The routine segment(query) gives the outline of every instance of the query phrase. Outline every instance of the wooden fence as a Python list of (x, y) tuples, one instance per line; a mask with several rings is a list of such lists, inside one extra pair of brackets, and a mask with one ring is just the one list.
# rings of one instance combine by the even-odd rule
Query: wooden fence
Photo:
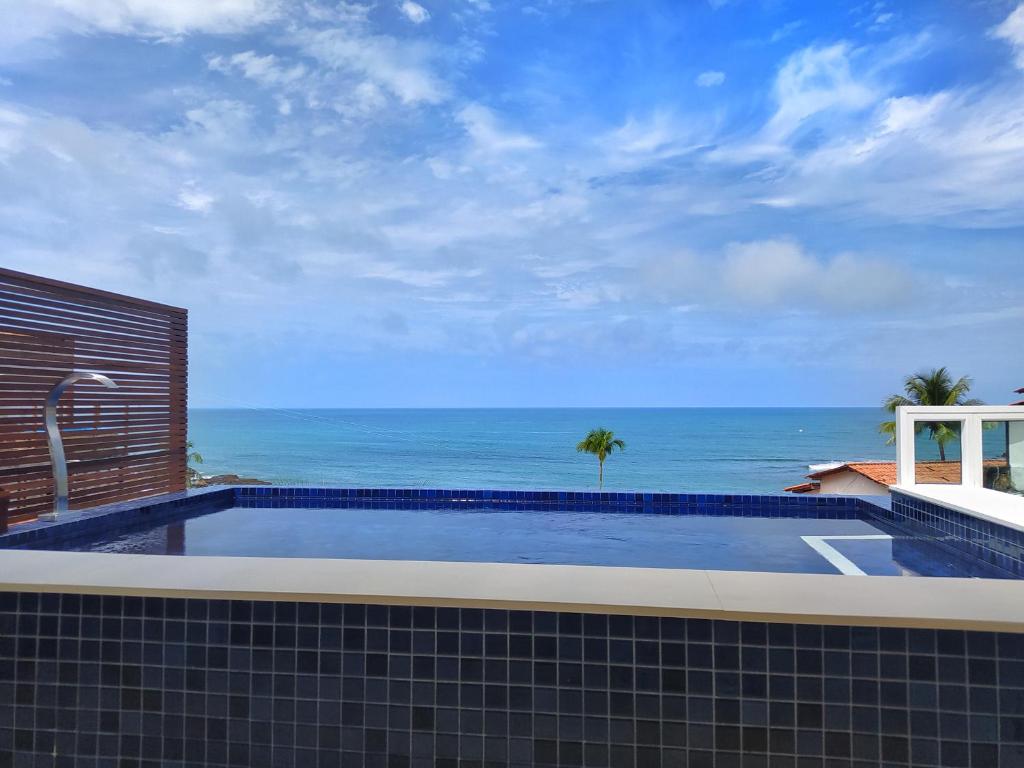
[(187, 417), (187, 310), (0, 268), (0, 485), (10, 493), (11, 522), (29, 520), (52, 505), (53, 483), (44, 428), (44, 400), (49, 390), (71, 370), (97, 371), (113, 379), (119, 388), (110, 390), (94, 382), (80, 382), (64, 393), (58, 415), (69, 465), (71, 509), (76, 509), (185, 489)]

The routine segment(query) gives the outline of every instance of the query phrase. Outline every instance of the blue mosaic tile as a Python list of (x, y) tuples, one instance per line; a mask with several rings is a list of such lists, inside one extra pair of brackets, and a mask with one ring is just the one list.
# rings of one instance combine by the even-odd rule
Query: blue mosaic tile
[(938, 545), (957, 554), (966, 554), (982, 562), (1000, 569), (1017, 578), (1024, 578), (1024, 532), (979, 518), (893, 490), (890, 509), (877, 506), (861, 507), (870, 515), (897, 523), (901, 528), (926, 535)]

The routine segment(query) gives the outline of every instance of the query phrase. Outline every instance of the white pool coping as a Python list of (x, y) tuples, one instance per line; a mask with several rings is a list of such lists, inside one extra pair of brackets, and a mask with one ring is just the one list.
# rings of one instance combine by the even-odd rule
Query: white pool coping
[(86, 594), (455, 607), (584, 612), (837, 625), (917, 627), (1024, 632), (1024, 580), (825, 575), (556, 565), (360, 560), (137, 555), (100, 553), (0, 550), (0, 591), (53, 592)]

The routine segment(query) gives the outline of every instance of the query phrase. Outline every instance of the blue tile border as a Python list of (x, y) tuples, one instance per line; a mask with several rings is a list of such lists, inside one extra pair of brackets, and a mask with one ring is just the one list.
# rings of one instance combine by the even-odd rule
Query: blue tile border
[(85, 510), (68, 512), (60, 520), (52, 522), (37, 521), (15, 524), (7, 534), (0, 534), (0, 549), (37, 545), (115, 529), (131, 524), (155, 523), (179, 517), (206, 513), (228, 508), (234, 505), (235, 495), (233, 487), (223, 487), (163, 495), (101, 506)]
[(984, 563), (1002, 570), (1018, 578), (1024, 578), (1024, 532), (970, 515), (934, 502), (927, 501), (893, 490), (891, 510), (873, 509), (872, 513), (884, 519), (891, 520), (906, 530), (924, 534), (939, 544), (959, 554), (966, 554)]
[(550, 491), (466, 489), (322, 488), (259, 487), (237, 487), (236, 505), (246, 507), (283, 508), (319, 508), (363, 506), (386, 509), (427, 509), (441, 506), (471, 509), (570, 511), (770, 517), (777, 516), (845, 519), (857, 516), (858, 500), (854, 497), (723, 494), (684, 494), (625, 492)]
[(485, 511), (549, 511), (749, 517), (798, 517), (818, 519), (854, 519), (863, 516), (898, 526), (904, 532), (920, 534), (958, 556), (966, 555), (1013, 577), (1024, 578), (1024, 533), (897, 492), (889, 498), (807, 495), (695, 494), (632, 492), (544, 491), (476, 489), (339, 488), (259, 486), (224, 486), (118, 503), (70, 513), (59, 522), (20, 523), (0, 537), (0, 548), (37, 547), (118, 529), (200, 515), (232, 507), (259, 508), (363, 508), (391, 510), (452, 508)]
[(538, 491), (481, 489), (321, 488), (265, 486), (227, 486), (147, 498), (68, 513), (61, 521), (22, 523), (0, 537), (0, 548), (35, 547), (131, 526), (199, 515), (232, 507), (257, 508), (365, 508), (387, 510), (404, 510), (450, 508), (485, 511), (554, 511), (747, 517), (799, 517), (819, 519), (853, 519), (860, 516), (864, 500), (856, 497), (728, 494), (681, 494), (634, 492)]

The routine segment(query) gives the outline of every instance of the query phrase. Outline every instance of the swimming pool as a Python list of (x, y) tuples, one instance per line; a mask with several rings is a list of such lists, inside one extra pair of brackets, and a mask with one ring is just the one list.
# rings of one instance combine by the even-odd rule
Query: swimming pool
[[(1018, 668), (1024, 661), (1024, 582), (1009, 577), (1022, 574), (1023, 531), (894, 494), (893, 503), (858, 498), (400, 489), (226, 488), (158, 497), (67, 514), (60, 521), (19, 524), (0, 540), (0, 683), (19, 694), (0, 710), (0, 756), (13, 741), (49, 765), (58, 744), (58, 762), (111, 762), (145, 753), (153, 765), (312, 764), (372, 765), (737, 765), (751, 755), (759, 765), (850, 763), (893, 766), (957, 764), (1020, 766), (1024, 747), (1013, 702), (1024, 701)], [(878, 712), (907, 726), (898, 736), (879, 725)], [(902, 578), (892, 574), (1005, 578)], [(59, 709), (64, 700), (73, 703), (77, 718)]]
[(277, 495), (270, 489), (222, 499), (215, 505), (185, 506), (156, 520), (148, 513), (51, 537), (21, 545), (35, 549), (157, 555), (545, 564), (880, 576), (1003, 577), (1009, 575), (980, 560), (941, 546), (941, 541), (898, 526), (871, 513), (876, 507), (856, 499), (821, 499), (811, 505), (777, 497), (731, 497), (652, 495), (648, 500), (633, 494), (526, 495), (520, 492), (488, 497), (467, 491), (432, 497), (385, 491), (329, 496), (314, 489)]

